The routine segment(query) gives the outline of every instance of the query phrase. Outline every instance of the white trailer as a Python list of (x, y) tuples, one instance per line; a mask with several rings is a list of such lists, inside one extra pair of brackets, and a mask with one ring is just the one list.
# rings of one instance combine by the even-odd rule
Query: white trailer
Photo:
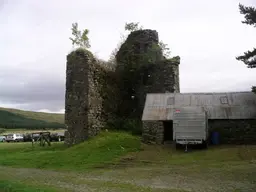
[(182, 107), (180, 108), (175, 108), (173, 112), (173, 139), (175, 142), (177, 148), (177, 145), (186, 145), (186, 150), (188, 144), (200, 144), (204, 146), (205, 147), (207, 147), (208, 131), (208, 122), (207, 113), (204, 109), (203, 107)]

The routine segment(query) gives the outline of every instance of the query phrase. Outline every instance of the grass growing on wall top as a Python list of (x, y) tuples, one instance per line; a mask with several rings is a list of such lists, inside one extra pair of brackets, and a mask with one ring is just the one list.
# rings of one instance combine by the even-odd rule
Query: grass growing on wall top
[(121, 156), (133, 151), (138, 151), (140, 147), (140, 141), (139, 137), (133, 136), (127, 133), (121, 132), (105, 132), (85, 142), (75, 146), (68, 148), (65, 147), (63, 143), (53, 143), (53, 145), (49, 147), (39, 147), (32, 148), (31, 143), (0, 143), (0, 164), (6, 166), (26, 167), (43, 168), (57, 169), (70, 170), (86, 170), (84, 169), (100, 166), (107, 163), (112, 163)]

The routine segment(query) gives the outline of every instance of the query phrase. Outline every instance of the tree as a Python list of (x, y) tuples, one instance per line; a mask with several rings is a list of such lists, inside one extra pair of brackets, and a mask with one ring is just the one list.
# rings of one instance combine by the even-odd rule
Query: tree
[(252, 88), (252, 92), (256, 93), (256, 87), (254, 85)]
[(164, 41), (160, 41), (159, 44), (159, 45), (164, 57), (169, 58), (171, 54), (170, 50), (167, 46), (169, 45), (166, 44), (162, 42)]
[[(130, 23), (125, 23), (125, 30), (128, 31), (133, 32), (138, 30), (142, 30), (143, 28), (143, 26), (139, 26), (139, 22), (132, 22)], [(166, 56), (164, 57), (169, 58), (171, 53), (170, 50), (171, 49), (169, 49), (167, 44), (163, 43), (163, 41), (160, 41), (158, 44), (158, 45), (162, 52), (163, 56)], [(156, 51), (155, 49), (154, 51)]]
[(79, 29), (78, 31), (78, 23), (72, 23), (72, 29), (71, 27), (72, 32), (72, 36), (73, 34), (74, 38), (69, 38), (72, 42), (73, 47), (75, 45), (79, 47), (85, 48), (89, 48), (91, 47), (89, 41), (88, 35), (89, 31), (88, 29), (84, 29), (82, 33)]
[(125, 23), (125, 30), (128, 31), (133, 32), (134, 31), (141, 30), (144, 28), (141, 26), (139, 26), (139, 22), (136, 23), (132, 22), (130, 23)]
[[(244, 15), (245, 19), (245, 20), (241, 22), (248, 25), (254, 25), (252, 26), (256, 27), (256, 9), (253, 7), (247, 7), (241, 4), (239, 4), (240, 13)], [(255, 48), (251, 51), (244, 52), (244, 55), (237, 57), (236, 58), (236, 59), (241, 61), (244, 62), (245, 66), (246, 64), (248, 68), (255, 68), (256, 66), (256, 48)]]

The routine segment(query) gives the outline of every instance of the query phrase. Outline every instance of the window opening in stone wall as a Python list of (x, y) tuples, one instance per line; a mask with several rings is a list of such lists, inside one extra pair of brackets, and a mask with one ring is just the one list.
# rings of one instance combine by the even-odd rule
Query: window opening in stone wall
[(221, 104), (228, 104), (228, 98), (225, 96), (221, 97), (220, 96), (220, 100)]
[(167, 100), (167, 105), (174, 105), (174, 97), (169, 97)]

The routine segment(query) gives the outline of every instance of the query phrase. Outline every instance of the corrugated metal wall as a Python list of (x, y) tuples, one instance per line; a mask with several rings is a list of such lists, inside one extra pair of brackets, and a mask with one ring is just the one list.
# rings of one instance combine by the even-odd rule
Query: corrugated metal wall
[(230, 92), (228, 93), (173, 93), (151, 94), (147, 94), (146, 100), (143, 113), (142, 120), (173, 120), (173, 112), (174, 108), (180, 107), (197, 106), (203, 106), (208, 113), (208, 119), (256, 119), (256, 94), (249, 92)]

